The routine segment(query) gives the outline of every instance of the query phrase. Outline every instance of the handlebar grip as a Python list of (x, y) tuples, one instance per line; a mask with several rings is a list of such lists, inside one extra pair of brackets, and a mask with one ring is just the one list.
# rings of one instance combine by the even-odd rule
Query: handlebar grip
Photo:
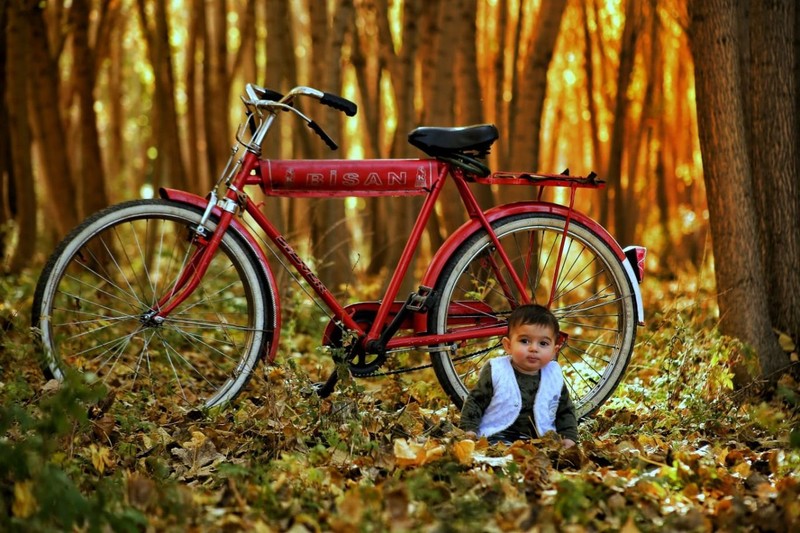
[(321, 127), (317, 123), (313, 121), (309, 121), (308, 125), (327, 145), (331, 150), (337, 150), (338, 146)]
[(353, 102), (334, 94), (325, 92), (320, 100), (321, 103), (328, 106), (343, 112), (349, 117), (355, 116), (357, 112), (357, 105)]

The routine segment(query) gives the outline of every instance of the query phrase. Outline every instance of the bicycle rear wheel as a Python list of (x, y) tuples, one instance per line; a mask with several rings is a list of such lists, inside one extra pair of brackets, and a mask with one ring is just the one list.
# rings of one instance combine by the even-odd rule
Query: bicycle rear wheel
[[(165, 400), (186, 407), (213, 407), (233, 399), (246, 384), (261, 356), (267, 352), (275, 334), (274, 296), (264, 270), (245, 239), (231, 231), (226, 233), (199, 287), (159, 325), (143, 317), (161, 297), (169, 293), (198, 244), (193, 231), (203, 214), (193, 207), (162, 200), (139, 200), (111, 207), (91, 216), (66, 237), (51, 257), (40, 276), (34, 298), (32, 322), (44, 353), (44, 372), (60, 380), (68, 367), (94, 375), (127, 402)], [(212, 231), (217, 222), (212, 218), (207, 225)]]
[[(570, 336), (558, 357), (578, 418), (585, 416), (597, 409), (615, 390), (630, 359), (635, 337), (636, 321), (632, 289), (619, 260), (607, 244), (589, 229), (572, 220), (566, 236), (554, 300), (549, 307), (559, 320), (561, 330)], [(435, 285), (438, 297), (428, 316), (429, 332), (444, 333), (469, 324), (467, 311), (472, 311), (475, 320), (485, 324), (505, 322), (512, 309), (522, 301), (487, 232), (481, 230), (466, 240), (446, 263)], [(495, 222), (493, 226), (532, 302), (548, 305), (565, 223), (562, 216), (529, 213), (510, 216)], [(464, 341), (454, 350), (431, 351), (432, 363), (440, 384), (459, 408), (477, 379), (480, 367), (491, 358), (503, 354), (500, 336)]]

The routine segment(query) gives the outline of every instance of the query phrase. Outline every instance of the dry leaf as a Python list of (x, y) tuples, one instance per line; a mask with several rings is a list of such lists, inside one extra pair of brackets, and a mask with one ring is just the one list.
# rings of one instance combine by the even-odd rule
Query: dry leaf
[(114, 462), (111, 456), (111, 450), (105, 446), (92, 444), (89, 447), (91, 461), (96, 470), (101, 474), (104, 474), (106, 468), (114, 465)]
[(421, 448), (422, 447), (414, 443), (409, 443), (404, 439), (394, 439), (394, 452), (396, 463), (400, 466), (413, 466), (419, 464), (417, 457)]
[(456, 458), (461, 464), (468, 465), (472, 463), (472, 458), (475, 447), (475, 442), (469, 439), (465, 439), (455, 443), (453, 446), (453, 452)]
[(215, 471), (218, 464), (227, 458), (218, 452), (213, 442), (205, 436), (202, 432), (194, 431), (191, 440), (183, 443), (183, 448), (176, 448), (172, 450), (172, 454), (179, 458), (183, 464), (176, 467), (176, 471), (179, 475), (179, 478), (187, 480), (202, 477), (208, 477)]

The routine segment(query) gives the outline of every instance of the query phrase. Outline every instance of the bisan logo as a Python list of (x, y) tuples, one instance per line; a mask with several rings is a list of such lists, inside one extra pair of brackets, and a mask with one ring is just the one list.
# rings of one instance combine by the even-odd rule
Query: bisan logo
[[(326, 172), (318, 172), (298, 173), (296, 169), (291, 167), (286, 169), (283, 180), (287, 185), (311, 187), (355, 188), (364, 187), (379, 187), (393, 188), (397, 187), (404, 188), (410, 185), (407, 171), (391, 171), (379, 172), (375, 171), (363, 172), (357, 172), (351, 171), (340, 173), (334, 168)], [(425, 187), (427, 183), (426, 176), (426, 171), (425, 167), (419, 167), (414, 178), (413, 186), (420, 188)]]

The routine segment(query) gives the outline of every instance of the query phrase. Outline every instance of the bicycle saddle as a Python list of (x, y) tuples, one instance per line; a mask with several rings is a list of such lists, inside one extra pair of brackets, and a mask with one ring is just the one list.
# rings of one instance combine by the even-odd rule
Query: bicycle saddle
[(431, 156), (445, 156), (463, 152), (477, 152), (479, 156), (485, 155), (493, 143), (499, 136), (496, 126), (492, 124), (483, 124), (463, 127), (420, 127), (413, 130), (408, 137), (409, 143)]

